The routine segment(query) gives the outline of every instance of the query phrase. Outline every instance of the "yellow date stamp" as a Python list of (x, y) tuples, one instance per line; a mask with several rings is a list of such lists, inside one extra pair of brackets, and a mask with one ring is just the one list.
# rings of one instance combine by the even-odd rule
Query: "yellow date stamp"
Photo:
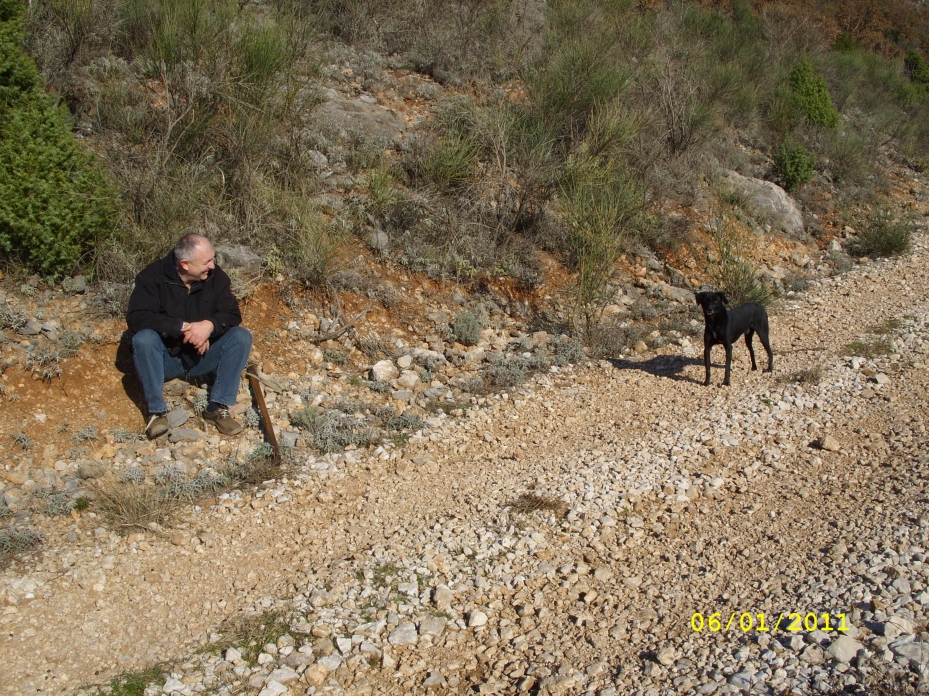
[(850, 630), (844, 613), (838, 613), (834, 617), (828, 613), (800, 612), (780, 613), (772, 626), (766, 613), (732, 612), (727, 616), (717, 611), (707, 616), (698, 612), (691, 615), (690, 624), (693, 631), (726, 632), (731, 630), (767, 632), (781, 630), (793, 632), (820, 630), (824, 632), (840, 632)]

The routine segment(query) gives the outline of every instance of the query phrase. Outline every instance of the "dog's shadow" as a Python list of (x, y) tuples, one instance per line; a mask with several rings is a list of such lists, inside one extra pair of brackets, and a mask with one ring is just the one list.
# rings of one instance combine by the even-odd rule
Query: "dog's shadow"
[(624, 370), (639, 370), (658, 377), (666, 378), (677, 381), (684, 381), (702, 385), (703, 381), (683, 374), (684, 369), (692, 365), (703, 366), (703, 358), (674, 355), (658, 355), (642, 361), (619, 358), (613, 358), (607, 359), (615, 369)]

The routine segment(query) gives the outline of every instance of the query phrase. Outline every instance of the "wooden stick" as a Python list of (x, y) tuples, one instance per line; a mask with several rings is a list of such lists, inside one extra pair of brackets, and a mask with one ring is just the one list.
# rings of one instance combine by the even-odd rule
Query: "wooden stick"
[(246, 369), (246, 374), (254, 396), (259, 408), (265, 428), (266, 435), (273, 452), (273, 461), (274, 465), (281, 465), (281, 460), (280, 451), (276, 436), (274, 432), (273, 424), (265, 402), (261, 385), (257, 372), (257, 367), (253, 364), (249, 364)]

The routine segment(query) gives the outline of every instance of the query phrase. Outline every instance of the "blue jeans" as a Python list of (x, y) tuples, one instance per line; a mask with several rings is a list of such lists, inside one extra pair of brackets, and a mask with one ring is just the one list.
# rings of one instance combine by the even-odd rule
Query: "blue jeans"
[(225, 406), (235, 405), (242, 373), (246, 365), (252, 344), (252, 336), (248, 330), (240, 326), (231, 329), (210, 346), (206, 353), (195, 356), (193, 367), (187, 373), (180, 355), (171, 357), (159, 333), (146, 328), (133, 336), (132, 342), (134, 363), (145, 394), (149, 413), (164, 413), (167, 409), (163, 394), (163, 386), (166, 381), (186, 376), (201, 377), (216, 372), (216, 378), (210, 394), (210, 400)]

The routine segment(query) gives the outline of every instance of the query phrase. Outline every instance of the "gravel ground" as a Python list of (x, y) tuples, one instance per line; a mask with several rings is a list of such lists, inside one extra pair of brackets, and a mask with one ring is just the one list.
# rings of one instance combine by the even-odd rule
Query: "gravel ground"
[[(702, 387), (703, 363), (693, 351), (673, 345), (644, 357), (555, 369), (456, 418), (440, 416), (403, 446), (309, 459), (252, 491), (234, 491), (188, 511), (179, 525), (163, 533), (118, 535), (100, 525), (58, 549), (51, 539), (41, 560), (3, 572), (0, 647), (4, 693), (68, 693), (120, 673), (165, 664), (166, 672), (146, 693), (293, 694), (519, 693), (578, 694), (809, 693), (856, 684), (865, 656), (893, 671), (925, 669), (929, 517), (924, 490), (929, 471), (926, 428), (929, 345), (929, 250), (922, 232), (913, 253), (902, 259), (871, 263), (819, 282), (771, 315), (775, 373), (748, 372), (745, 346), (736, 346), (732, 387), (720, 387), (722, 367), (714, 368), (714, 386)], [(267, 615), (279, 611), (286, 623), (252, 661), (243, 646), (228, 647), (229, 619)], [(889, 353), (856, 358), (848, 345), (878, 340), (879, 330)]]

